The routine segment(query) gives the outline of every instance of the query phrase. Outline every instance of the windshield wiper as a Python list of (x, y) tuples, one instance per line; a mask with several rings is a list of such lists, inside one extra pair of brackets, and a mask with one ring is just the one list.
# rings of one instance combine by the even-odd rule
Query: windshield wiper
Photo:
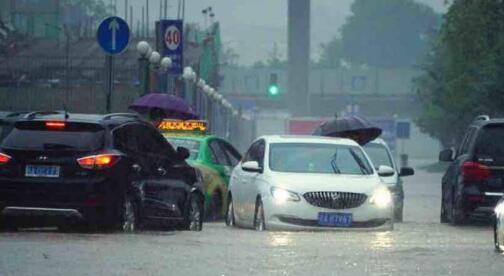
[(44, 149), (75, 149), (75, 147), (69, 145), (53, 143), (44, 143), (43, 146)]
[(334, 173), (338, 174), (342, 173), (341, 172), (337, 164), (337, 160), (336, 162), (337, 156), (337, 152), (335, 152), (333, 156), (331, 161), (331, 165), (333, 169)]
[(359, 157), (355, 152), (354, 149), (350, 149), (350, 152), (355, 160), (358, 164), (360, 168), (362, 173), (365, 174), (370, 174), (369, 170), (368, 169), (363, 163), (361, 159)]

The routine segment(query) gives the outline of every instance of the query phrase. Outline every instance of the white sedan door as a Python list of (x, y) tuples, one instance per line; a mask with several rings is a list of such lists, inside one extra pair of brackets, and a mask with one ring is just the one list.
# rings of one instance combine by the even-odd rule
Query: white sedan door
[[(236, 169), (236, 189), (234, 189), (236, 195), (233, 195), (236, 201), (233, 201), (236, 210), (236, 214), (239, 218), (239, 220), (247, 224), (247, 226), (252, 226), (254, 217), (255, 207), (255, 201), (257, 194), (257, 186), (256, 181), (261, 173), (244, 171), (241, 167), (241, 162)], [(242, 162), (253, 161), (258, 162), (259, 166), (263, 166), (265, 144), (264, 140), (258, 140), (252, 144)]]

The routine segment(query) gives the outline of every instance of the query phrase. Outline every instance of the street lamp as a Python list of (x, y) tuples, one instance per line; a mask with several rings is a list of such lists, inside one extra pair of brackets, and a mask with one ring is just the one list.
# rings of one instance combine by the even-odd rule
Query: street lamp
[(197, 84), (198, 88), (203, 89), (206, 84), (205, 80), (201, 79), (199, 79)]
[(209, 94), (211, 87), (210, 86), (205, 84), (203, 88), (203, 92), (206, 94)]
[(157, 68), (161, 60), (161, 56), (157, 51), (153, 51), (150, 56), (149, 59), (149, 61), (153, 67), (154, 66), (157, 70)]
[(230, 109), (232, 108), (232, 106), (228, 101), (224, 99), (222, 103), (222, 104), (225, 108)]
[(196, 72), (192, 71), (190, 76), (190, 80), (193, 82), (195, 82), (197, 78)]
[(137, 44), (136, 48), (139, 55), (140, 55), (139, 60), (141, 87), (142, 87), (141, 95), (145, 95), (149, 92), (150, 88), (150, 83), (149, 78), (150, 74), (149, 61), (150, 58), (152, 53), (152, 49), (149, 43), (145, 41), (141, 41)]
[(183, 73), (182, 77), (186, 80), (190, 81), (194, 81), (196, 74), (191, 67), (185, 67), (183, 71)]
[(139, 41), (136, 47), (136, 48), (138, 52), (142, 57), (146, 57), (149, 52), (151, 49), (151, 48), (148, 42), (144, 41)]
[(214, 88), (210, 88), (209, 93), (208, 91), (208, 95), (210, 99), (214, 99), (214, 94), (215, 96), (216, 92)]
[(167, 57), (163, 57), (161, 60), (160, 65), (161, 65), (161, 69), (166, 72), (167, 71), (171, 68), (173, 63), (172, 62), (171, 58)]

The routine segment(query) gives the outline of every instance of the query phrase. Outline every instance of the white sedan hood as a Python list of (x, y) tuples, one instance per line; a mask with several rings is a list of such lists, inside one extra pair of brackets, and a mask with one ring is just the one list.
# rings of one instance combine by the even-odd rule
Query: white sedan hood
[(374, 190), (383, 185), (381, 181), (377, 175), (349, 175), (327, 174), (301, 173), (285, 173), (271, 172), (268, 177), (268, 182), (273, 186), (299, 193), (323, 191), (331, 191), (346, 192), (371, 194)]

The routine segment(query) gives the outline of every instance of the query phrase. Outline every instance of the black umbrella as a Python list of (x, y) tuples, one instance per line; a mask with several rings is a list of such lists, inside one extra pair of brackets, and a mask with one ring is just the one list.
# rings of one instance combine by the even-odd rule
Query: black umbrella
[(361, 145), (363, 145), (375, 139), (381, 135), (382, 131), (381, 129), (373, 125), (368, 121), (362, 118), (355, 116), (345, 116), (347, 117), (336, 118), (332, 120), (325, 122), (315, 129), (313, 135), (324, 136), (336, 137), (349, 138), (354, 140)]

